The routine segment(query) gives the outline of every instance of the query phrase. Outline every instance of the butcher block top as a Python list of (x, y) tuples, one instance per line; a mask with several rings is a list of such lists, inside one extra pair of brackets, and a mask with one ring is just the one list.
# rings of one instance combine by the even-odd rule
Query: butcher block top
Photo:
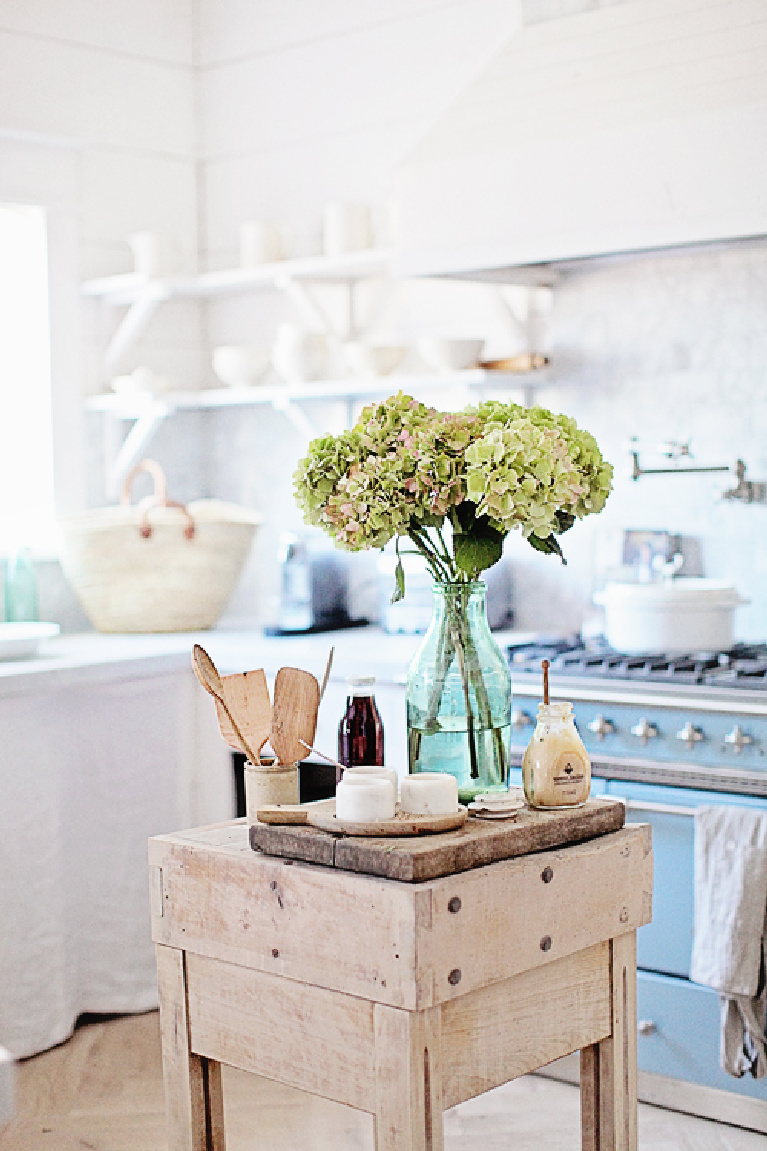
[(584, 841), (620, 829), (625, 823), (625, 807), (622, 801), (606, 797), (592, 797), (581, 807), (546, 811), (524, 808), (510, 821), (491, 820), (470, 816), (463, 827), (451, 831), (414, 837), (386, 838), (339, 836), (308, 825), (258, 823), (250, 827), (250, 842), (253, 849), (267, 854), (408, 882), (418, 882), (469, 870), (498, 861)]

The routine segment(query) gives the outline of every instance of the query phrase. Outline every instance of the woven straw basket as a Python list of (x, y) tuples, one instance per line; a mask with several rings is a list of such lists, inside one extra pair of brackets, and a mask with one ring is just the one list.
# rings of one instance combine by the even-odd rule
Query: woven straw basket
[[(248, 509), (216, 500), (200, 500), (184, 506), (168, 499), (162, 467), (153, 460), (142, 460), (126, 478), (120, 505), (86, 512), (62, 521), (62, 567), (93, 626), (100, 632), (169, 632), (205, 630), (214, 624), (225, 607), (245, 563), (261, 516)], [(154, 493), (136, 505), (130, 504), (130, 487), (139, 471), (148, 471), (154, 482)]]

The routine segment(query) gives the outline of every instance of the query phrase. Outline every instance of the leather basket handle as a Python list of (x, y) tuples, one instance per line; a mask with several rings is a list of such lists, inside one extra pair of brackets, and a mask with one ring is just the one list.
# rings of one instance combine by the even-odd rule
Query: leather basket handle
[(153, 493), (141, 500), (137, 506), (140, 513), (139, 529), (141, 537), (147, 539), (151, 537), (153, 528), (149, 520), (149, 511), (155, 507), (167, 507), (179, 509), (185, 517), (184, 536), (188, 541), (195, 538), (195, 523), (184, 504), (169, 499), (167, 495), (167, 481), (162, 468), (157, 461), (146, 458), (135, 465), (125, 478), (121, 496), (121, 506), (131, 506), (130, 492), (133, 481), (140, 472), (145, 471), (151, 476), (153, 484)]

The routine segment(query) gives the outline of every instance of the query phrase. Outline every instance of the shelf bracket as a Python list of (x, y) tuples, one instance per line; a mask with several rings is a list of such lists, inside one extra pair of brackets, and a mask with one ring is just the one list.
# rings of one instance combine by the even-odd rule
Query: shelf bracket
[(274, 409), (284, 414), (303, 438), (309, 440), (316, 438), (320, 433), (298, 404), (294, 402), (288, 397), (275, 397), (272, 403)]
[(526, 351), (539, 351), (544, 345), (545, 328), (553, 301), (553, 289), (545, 286), (526, 287), (511, 285), (498, 288), (495, 295), (507, 322), (510, 321), (514, 332), (523, 338)]
[(155, 283), (148, 286), (132, 303), (110, 340), (104, 355), (104, 365), (106, 376), (111, 375), (123, 354), (134, 344), (151, 319), (157, 309), (169, 296), (168, 290), (161, 284)]
[(339, 335), (325, 312), (304, 283), (288, 275), (279, 275), (275, 281), (276, 287), (284, 292), (293, 302), (305, 320), (312, 328), (319, 327), (321, 331), (331, 338), (340, 339)]
[(120, 447), (107, 462), (107, 494), (110, 499), (116, 498), (120, 493), (122, 482), (129, 471), (142, 455), (146, 445), (154, 434), (156, 430), (168, 415), (171, 409), (169, 405), (163, 401), (155, 400), (135, 421)]

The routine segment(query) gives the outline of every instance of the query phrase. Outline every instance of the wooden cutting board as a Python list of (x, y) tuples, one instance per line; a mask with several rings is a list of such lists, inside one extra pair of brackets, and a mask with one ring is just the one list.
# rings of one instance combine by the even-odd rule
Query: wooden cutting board
[(582, 807), (550, 812), (523, 809), (513, 821), (490, 821), (471, 816), (461, 829), (414, 838), (383, 839), (333, 835), (313, 826), (260, 824), (249, 827), (251, 848), (265, 853), (408, 882), (417, 882), (483, 866), (496, 861), (579, 842), (620, 829), (625, 821), (625, 806), (620, 800), (596, 796)]

